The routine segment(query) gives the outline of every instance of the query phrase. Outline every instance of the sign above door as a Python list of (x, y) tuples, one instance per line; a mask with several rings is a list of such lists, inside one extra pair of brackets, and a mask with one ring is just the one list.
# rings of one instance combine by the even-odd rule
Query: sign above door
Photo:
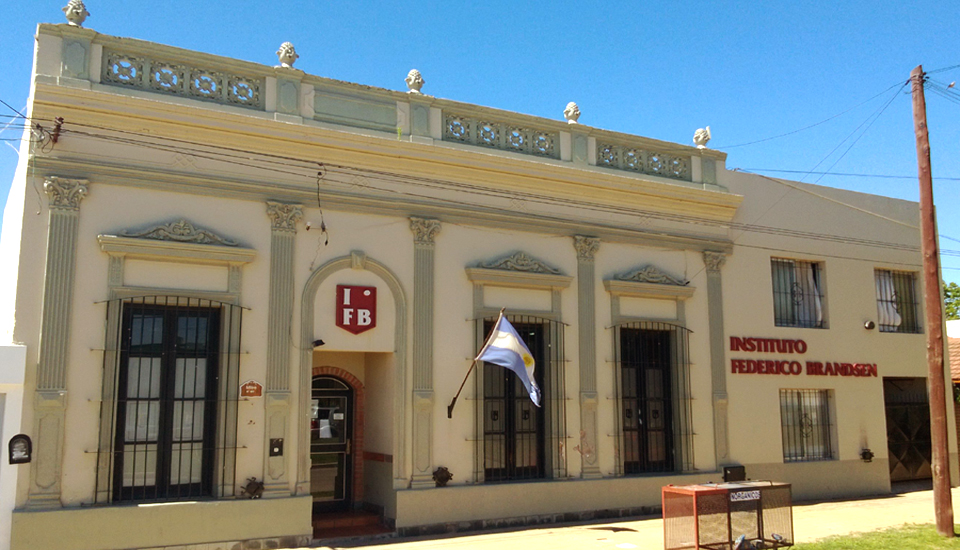
[(336, 325), (354, 334), (359, 334), (376, 327), (377, 287), (344, 285), (337, 285), (336, 308)]

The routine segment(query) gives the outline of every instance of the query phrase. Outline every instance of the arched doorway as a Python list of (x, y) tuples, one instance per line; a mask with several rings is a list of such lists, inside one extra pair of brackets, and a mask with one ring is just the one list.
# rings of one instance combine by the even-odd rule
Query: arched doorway
[(314, 513), (349, 510), (353, 504), (353, 448), (355, 408), (355, 397), (353, 388), (340, 378), (328, 375), (315, 375), (312, 380), (311, 390), (310, 429), (310, 483)]

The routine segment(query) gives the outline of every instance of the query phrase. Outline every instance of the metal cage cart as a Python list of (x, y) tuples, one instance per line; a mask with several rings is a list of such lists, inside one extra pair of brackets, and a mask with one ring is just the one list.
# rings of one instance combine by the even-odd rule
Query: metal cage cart
[(783, 548), (793, 546), (792, 501), (790, 484), (765, 481), (750, 481), (746, 482), (681, 486), (666, 486), (662, 488), (662, 505), (664, 525), (664, 550), (698, 549), (721, 550), (754, 550)]

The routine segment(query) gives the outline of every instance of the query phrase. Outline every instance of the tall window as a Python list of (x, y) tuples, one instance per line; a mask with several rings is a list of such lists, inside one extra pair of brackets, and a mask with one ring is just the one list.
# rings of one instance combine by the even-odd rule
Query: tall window
[(243, 307), (228, 303), (180, 296), (149, 296), (114, 299), (106, 302), (108, 331), (104, 353), (103, 388), (97, 470), (97, 503), (137, 500), (172, 500), (235, 495), (238, 487), (235, 476), (241, 319)]
[[(562, 323), (537, 317), (510, 315), (509, 319), (535, 359), (535, 379), (542, 392), (540, 408), (534, 405), (521, 381), (512, 371), (497, 365), (483, 363), (478, 381), (478, 394), (482, 395), (477, 411), (480, 416), (482, 467), (483, 480), (493, 482), (566, 477), (564, 452), (560, 449), (565, 445), (565, 403), (563, 390)], [(488, 335), (495, 322), (495, 318), (483, 321), (483, 336)]]
[(687, 341), (687, 329), (672, 324), (651, 322), (637, 322), (619, 326), (618, 375), (620, 409), (622, 472), (626, 474), (679, 471), (693, 469), (693, 446), (688, 364), (686, 357)]
[(780, 389), (781, 423), (784, 462), (793, 462), (827, 460), (833, 459), (832, 430), (829, 401), (829, 390), (789, 389)]
[(824, 328), (822, 267), (819, 263), (789, 259), (771, 258), (775, 322), (775, 326), (814, 328)]
[(879, 330), (885, 332), (918, 333), (922, 332), (918, 314), (919, 309), (915, 289), (916, 274), (911, 272), (902, 272), (877, 269), (875, 273), (876, 292), (878, 308)]
[(219, 321), (219, 311), (208, 308), (131, 307), (124, 310), (117, 418), (117, 448), (115, 474), (115, 493), (122, 500), (135, 499), (209, 495), (212, 486), (213, 441), (215, 432)]

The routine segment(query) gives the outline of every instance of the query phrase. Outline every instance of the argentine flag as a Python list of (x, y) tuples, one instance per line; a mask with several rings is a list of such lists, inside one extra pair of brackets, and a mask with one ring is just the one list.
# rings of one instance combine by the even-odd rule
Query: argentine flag
[(536, 384), (534, 375), (535, 363), (534, 358), (511, 323), (507, 320), (502, 311), (486, 343), (476, 358), (476, 361), (482, 361), (502, 366), (514, 372), (521, 380), (534, 404), (539, 407), (541, 399), (541, 390)]

